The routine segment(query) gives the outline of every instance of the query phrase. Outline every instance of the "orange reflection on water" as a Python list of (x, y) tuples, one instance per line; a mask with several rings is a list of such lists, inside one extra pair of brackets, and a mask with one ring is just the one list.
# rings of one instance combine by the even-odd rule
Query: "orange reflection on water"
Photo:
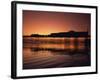
[[(40, 38), (42, 37), (36, 38), (32, 37), (34, 38), (29, 38), (29, 36), (26, 40), (25, 44), (24, 42), (24, 47), (37, 48), (48, 48), (61, 49), (77, 49), (75, 48), (80, 49), (84, 49), (85, 47), (84, 42), (84, 38), (77, 38), (79, 39), (73, 38), (52, 38), (48, 37), (44, 38), (46, 37)], [(30, 43), (27, 41), (31, 40), (31, 42)]]
[(30, 37), (26, 37), (25, 39), (24, 37), (23, 44), (23, 69), (32, 69), (47, 68), (60, 67), (77, 66), (83, 66), (88, 65), (89, 67), (90, 63), (90, 55), (89, 57), (90, 51), (89, 52), (90, 47), (88, 50), (84, 50), (88, 47), (86, 46), (85, 45), (84, 38), (76, 38), (78, 39), (74, 38), (52, 38), (48, 37), (48, 38), (43, 37), (42, 39), (42, 37), (38, 38)]

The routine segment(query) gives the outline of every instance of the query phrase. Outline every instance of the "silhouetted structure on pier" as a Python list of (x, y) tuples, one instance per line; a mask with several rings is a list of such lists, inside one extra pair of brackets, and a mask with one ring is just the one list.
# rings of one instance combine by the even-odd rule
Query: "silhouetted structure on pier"
[(68, 32), (64, 32), (56, 33), (52, 33), (49, 35), (47, 36), (52, 37), (84, 37), (89, 36), (88, 33), (89, 32), (77, 32), (72, 31)]

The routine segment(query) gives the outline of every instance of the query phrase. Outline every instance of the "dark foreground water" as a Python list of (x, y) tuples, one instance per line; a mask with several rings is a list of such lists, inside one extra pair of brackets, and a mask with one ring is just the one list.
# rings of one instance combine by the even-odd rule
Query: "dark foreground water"
[(35, 69), (46, 68), (50, 68), (67, 67), (73, 67), (86, 66), (90, 66), (90, 46), (89, 42), (90, 43), (89, 39), (87, 40), (84, 38), (58, 38), (42, 37), (24, 37), (23, 44), (23, 69)]

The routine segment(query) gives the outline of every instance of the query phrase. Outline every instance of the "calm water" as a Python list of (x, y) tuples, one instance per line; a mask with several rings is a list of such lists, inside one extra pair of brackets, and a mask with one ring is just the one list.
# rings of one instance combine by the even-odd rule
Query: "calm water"
[(90, 49), (89, 40), (87, 40), (84, 38), (58, 38), (42, 37), (24, 37), (23, 44), (23, 69), (31, 69), (48, 68), (65, 67), (86, 66), (90, 66)]

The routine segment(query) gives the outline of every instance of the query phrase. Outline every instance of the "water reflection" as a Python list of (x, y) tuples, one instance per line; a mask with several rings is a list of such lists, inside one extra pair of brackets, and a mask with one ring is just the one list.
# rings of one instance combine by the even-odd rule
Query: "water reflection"
[(90, 39), (84, 38), (55, 38), (45, 37), (47, 38), (43, 37), (44, 38), (40, 37), (37, 38), (33, 37), (25, 37), (23, 41), (23, 69), (28, 69), (45, 68), (62, 67), (66, 67), (83, 66), (90, 66)]

